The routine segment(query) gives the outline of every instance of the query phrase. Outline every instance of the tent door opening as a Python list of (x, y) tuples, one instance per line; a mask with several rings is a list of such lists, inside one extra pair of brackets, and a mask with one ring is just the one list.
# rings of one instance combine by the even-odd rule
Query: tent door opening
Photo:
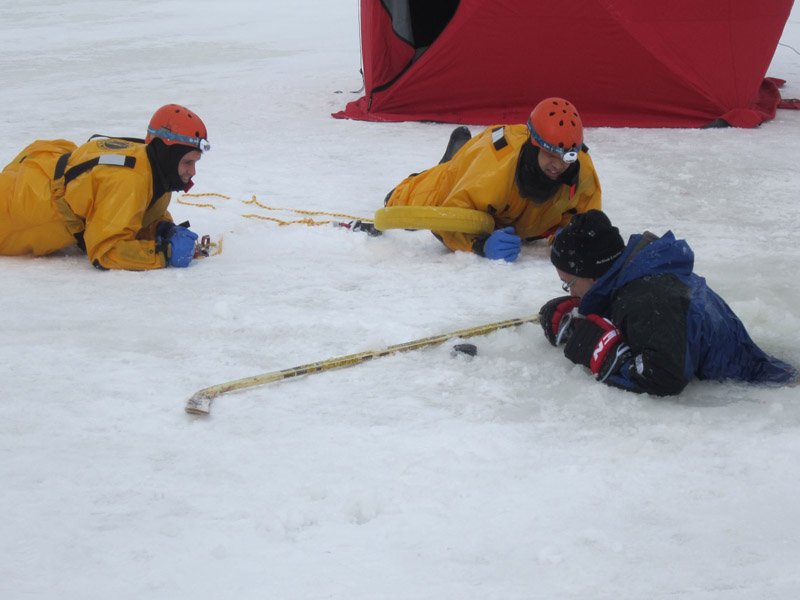
[(415, 58), (419, 57), (436, 39), (440, 35), (452, 18), (459, 4), (459, 0), (408, 0), (413, 38), (412, 44), (415, 49)]
[(381, 0), (381, 3), (390, 15), (394, 32), (409, 45), (415, 49), (415, 57), (420, 54), (432, 44), (445, 28), (452, 18), (459, 4), (459, 0)]

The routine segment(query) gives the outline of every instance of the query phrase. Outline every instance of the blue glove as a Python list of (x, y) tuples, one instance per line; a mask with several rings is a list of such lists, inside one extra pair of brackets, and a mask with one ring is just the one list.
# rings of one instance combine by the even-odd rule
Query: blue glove
[(486, 240), (483, 248), (484, 256), (491, 259), (502, 259), (508, 262), (513, 262), (518, 258), (521, 248), (521, 238), (514, 233), (514, 228), (509, 226), (502, 229), (495, 230)]
[(164, 238), (169, 247), (167, 254), (168, 263), (174, 267), (188, 267), (194, 256), (195, 248), (195, 243), (199, 236), (186, 227), (180, 226), (176, 226), (168, 239)]

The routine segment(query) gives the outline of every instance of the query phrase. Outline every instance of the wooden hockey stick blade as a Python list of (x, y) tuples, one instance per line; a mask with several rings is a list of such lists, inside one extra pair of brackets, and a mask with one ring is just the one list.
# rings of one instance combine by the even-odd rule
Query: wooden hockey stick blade
[(188, 413), (198, 415), (209, 415), (212, 399), (227, 393), (259, 386), (294, 377), (347, 367), (399, 352), (404, 352), (440, 344), (451, 339), (481, 336), (497, 330), (517, 326), (528, 323), (536, 323), (540, 320), (537, 314), (529, 317), (512, 319), (487, 324), (389, 346), (381, 350), (368, 351), (336, 357), (283, 370), (275, 371), (231, 381), (199, 390), (188, 399), (184, 409)]

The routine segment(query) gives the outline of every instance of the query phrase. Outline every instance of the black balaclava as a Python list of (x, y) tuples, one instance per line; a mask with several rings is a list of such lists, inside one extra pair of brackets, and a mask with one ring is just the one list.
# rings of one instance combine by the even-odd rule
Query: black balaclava
[(191, 180), (188, 184), (183, 182), (178, 173), (178, 165), (182, 158), (189, 152), (198, 149), (187, 145), (173, 144), (168, 145), (158, 138), (153, 138), (147, 146), (147, 152), (153, 171), (154, 199), (169, 191), (187, 191), (192, 184)]
[(522, 196), (536, 203), (543, 203), (553, 196), (561, 185), (572, 185), (578, 182), (580, 163), (576, 160), (555, 180), (551, 179), (544, 173), (539, 165), (538, 158), (539, 148), (533, 145), (529, 138), (521, 148), (515, 176), (516, 182)]

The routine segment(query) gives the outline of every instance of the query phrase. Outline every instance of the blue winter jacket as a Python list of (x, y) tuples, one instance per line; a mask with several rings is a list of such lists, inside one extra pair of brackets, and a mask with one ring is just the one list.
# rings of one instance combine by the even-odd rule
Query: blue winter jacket
[(781, 384), (797, 379), (797, 372), (794, 367), (765, 353), (751, 339), (744, 326), (723, 299), (707, 286), (705, 279), (693, 273), (694, 253), (684, 240), (676, 240), (671, 230), (660, 238), (648, 232), (631, 236), (624, 252), (614, 263), (610, 270), (595, 283), (581, 300), (580, 311), (583, 315), (596, 314), (610, 319), (621, 332), (624, 340), (631, 347), (631, 356), (617, 373), (609, 377), (605, 382), (631, 391), (667, 395), (679, 393), (692, 378), (720, 380), (726, 379)]

